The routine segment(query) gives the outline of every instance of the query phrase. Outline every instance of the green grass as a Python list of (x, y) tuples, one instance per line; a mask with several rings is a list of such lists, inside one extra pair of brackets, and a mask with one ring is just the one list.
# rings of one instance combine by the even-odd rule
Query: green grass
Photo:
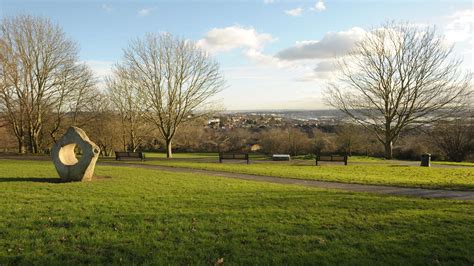
[(50, 162), (37, 162), (0, 160), (0, 264), (60, 264), (65, 265), (88, 264), (214, 264), (220, 257), (228, 265), (267, 264), (352, 264), (356, 265), (379, 264), (433, 264), (472, 265), (474, 261), (473, 245), (474, 225), (474, 202), (433, 200), (352, 193), (294, 186), (252, 182), (190, 174), (180, 174), (150, 170), (97, 166), (96, 174), (113, 178), (87, 182), (55, 184), (46, 182), (57, 175)]
[[(388, 164), (408, 162), (412, 162), (414, 161), (392, 160), (387, 160), (383, 158), (378, 157), (362, 156), (355, 155), (348, 158), (350, 162), (365, 163), (375, 163)], [(218, 153), (199, 153), (185, 152), (183, 153), (173, 153), (173, 159), (218, 159)], [(463, 166), (474, 166), (474, 162), (460, 162), (438, 161), (432, 161), (432, 164), (444, 165)], [(259, 160), (266, 159), (270, 160), (272, 156), (262, 154), (250, 153), (250, 158), (255, 160)], [(146, 158), (166, 158), (166, 153), (150, 152), (146, 152)], [(311, 161), (315, 160), (306, 155), (299, 155), (297, 156), (292, 156), (292, 159)]]
[[(210, 152), (208, 153), (173, 153), (172, 155), (173, 159), (218, 159), (218, 153), (214, 153)], [(145, 152), (146, 158), (166, 158), (166, 153), (150, 152)], [(255, 154), (251, 153), (249, 156), (253, 159), (264, 159), (269, 158), (268, 156), (261, 154)]]
[[(185, 158), (186, 159), (205, 158), (210, 158), (214, 157), (214, 158), (218, 156), (218, 154), (216, 153), (173, 153), (173, 158), (181, 159)], [(166, 153), (148, 152), (145, 153), (146, 158), (166, 158)]]
[(435, 165), (442, 165), (459, 166), (463, 166), (474, 167), (474, 163), (472, 162), (457, 162), (439, 161), (432, 161), (431, 163)]
[(250, 165), (231, 163), (199, 162), (176, 160), (160, 160), (156, 161), (147, 161), (143, 163), (149, 164), (199, 169), (221, 171), (268, 176), (283, 177), (314, 180), (365, 184), (388, 185), (408, 187), (438, 188), (468, 190), (474, 190), (474, 168), (429, 168), (413, 166), (408, 166), (388, 164), (349, 164), (348, 166), (333, 164), (334, 165), (325, 164), (317, 167), (309, 164), (303, 165), (299, 162), (259, 163), (250, 164)]

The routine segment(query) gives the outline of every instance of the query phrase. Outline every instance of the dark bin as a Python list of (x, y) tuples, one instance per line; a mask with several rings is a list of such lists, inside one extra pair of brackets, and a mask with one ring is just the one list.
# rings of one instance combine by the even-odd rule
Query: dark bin
[(432, 154), (426, 153), (421, 155), (421, 162), (420, 166), (426, 167), (430, 167), (431, 155)]

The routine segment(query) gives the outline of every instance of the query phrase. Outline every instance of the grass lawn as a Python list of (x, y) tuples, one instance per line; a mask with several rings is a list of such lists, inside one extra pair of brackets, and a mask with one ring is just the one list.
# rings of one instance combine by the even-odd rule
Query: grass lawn
[[(216, 153), (173, 153), (173, 158), (181, 159), (185, 158), (186, 159), (205, 158), (214, 158), (218, 157), (218, 154)], [(166, 158), (166, 153), (149, 152), (145, 152), (146, 159), (147, 158)]]
[(310, 165), (301, 165), (294, 161), (289, 163), (285, 162), (271, 163), (255, 163), (250, 165), (233, 163), (227, 163), (197, 162), (177, 160), (159, 160), (157, 161), (147, 161), (143, 163), (150, 164), (210, 170), (214, 170), (239, 173), (303, 179), (366, 184), (389, 185), (409, 187), (438, 188), (468, 190), (474, 190), (474, 168), (429, 168), (413, 166), (407, 166), (387, 164), (354, 164), (346, 166), (339, 164), (334, 165), (325, 164), (317, 167)]
[(440, 161), (433, 161), (430, 163), (437, 165), (444, 165), (461, 166), (467, 166), (474, 167), (474, 163), (470, 162), (456, 162)]
[(48, 183), (56, 174), (51, 162), (0, 160), (0, 264), (61, 264), (65, 265), (86, 264), (213, 264), (222, 257), (225, 264), (366, 264), (435, 264), (472, 265), (474, 261), (474, 202), (421, 199), (352, 193), (311, 188), (252, 182), (191, 174), (181, 174), (142, 169), (97, 166), (96, 175), (113, 177), (84, 183)]
[[(391, 160), (387, 160), (383, 158), (366, 156), (349, 156), (349, 162), (366, 163), (389, 164), (408, 162), (412, 162), (414, 161)], [(173, 153), (173, 158), (178, 159), (218, 159), (218, 153), (196, 153), (186, 152), (184, 153)], [(470, 166), (474, 167), (474, 162), (460, 162), (438, 161), (431, 161), (432, 164), (442, 165), (463, 166)], [(271, 159), (271, 156), (266, 155), (257, 153), (250, 153), (249, 155), (251, 159), (256, 160)], [(146, 158), (166, 158), (166, 153), (150, 152), (145, 152)], [(309, 161), (314, 161), (314, 158), (311, 158), (305, 155), (299, 155), (297, 156), (292, 156), (292, 159), (304, 160)]]
[[(172, 153), (173, 159), (218, 159), (218, 153), (214, 153), (208, 152), (210, 153)], [(166, 158), (166, 153), (149, 152), (145, 152), (146, 159), (147, 158)], [(251, 159), (265, 159), (269, 158), (268, 156), (261, 154), (251, 154), (249, 155)]]

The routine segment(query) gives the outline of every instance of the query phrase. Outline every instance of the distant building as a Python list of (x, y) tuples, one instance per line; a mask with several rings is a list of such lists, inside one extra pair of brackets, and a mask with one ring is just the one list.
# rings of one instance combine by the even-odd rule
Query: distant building
[(208, 124), (219, 123), (220, 123), (220, 118), (213, 118), (208, 120)]

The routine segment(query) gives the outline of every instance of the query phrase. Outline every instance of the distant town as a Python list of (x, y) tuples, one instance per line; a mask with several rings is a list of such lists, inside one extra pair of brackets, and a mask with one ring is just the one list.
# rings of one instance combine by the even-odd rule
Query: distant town
[(270, 128), (293, 127), (317, 127), (323, 125), (334, 125), (343, 122), (349, 122), (346, 116), (338, 110), (257, 110), (243, 110), (241, 111), (227, 111), (215, 116), (208, 120), (207, 128), (214, 128), (226, 129), (239, 128), (262, 129)]

